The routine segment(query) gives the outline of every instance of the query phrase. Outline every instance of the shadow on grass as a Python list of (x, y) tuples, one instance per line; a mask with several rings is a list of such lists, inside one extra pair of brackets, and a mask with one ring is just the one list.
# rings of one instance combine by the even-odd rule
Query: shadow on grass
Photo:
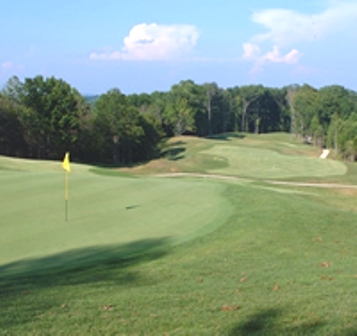
[(243, 139), (246, 137), (244, 134), (238, 133), (223, 133), (225, 134), (220, 134), (208, 136), (205, 138), (209, 139), (220, 140), (228, 141), (232, 138)]
[(101, 281), (110, 282), (116, 285), (138, 285), (145, 284), (149, 279), (144, 279), (128, 268), (137, 264), (163, 257), (168, 253), (169, 243), (169, 238), (158, 239), (142, 240), (126, 244), (92, 247), (73, 250), (41, 258), (24, 260), (19, 261), (0, 266), (0, 298), (3, 299), (19, 292), (62, 286), (68, 286), (101, 282)]
[(184, 153), (186, 149), (183, 147), (173, 147), (175, 148), (170, 148), (165, 150), (162, 152), (162, 156), (171, 161), (176, 161), (184, 158), (183, 152)]
[(298, 325), (294, 326), (290, 326), (282, 327), (279, 318), (285, 313), (280, 309), (266, 309), (258, 312), (250, 316), (246, 320), (239, 323), (231, 329), (228, 333), (229, 336), (262, 335), (312, 335), (318, 332), (320, 328), (326, 324), (321, 321), (314, 321), (307, 323), (302, 323)]
[(97, 166), (98, 167), (91, 168), (88, 170), (92, 173), (103, 176), (115, 177), (134, 178), (138, 178), (138, 176), (125, 172), (118, 171), (118, 166), (116, 167), (108, 167), (110, 166), (105, 167), (101, 167)]
[[(163, 257), (168, 253), (169, 246), (169, 238), (142, 240), (127, 244), (85, 248), (70, 251), (42, 258), (20, 261), (0, 266), (0, 333), (8, 334), (12, 328), (39, 323), (42, 319), (51, 318), (67, 309), (64, 303), (69, 301), (73, 302), (86, 300), (87, 305), (98, 304), (98, 310), (100, 304), (105, 304), (109, 302), (101, 302), (101, 294), (104, 301), (109, 300), (105, 294), (108, 289), (115, 292), (131, 287), (155, 284), (157, 280), (145, 274), (133, 266)], [(86, 296), (94, 294), (95, 298)], [(16, 332), (13, 334), (23, 334), (23, 332)], [(70, 310), (69, 314), (77, 314)]]

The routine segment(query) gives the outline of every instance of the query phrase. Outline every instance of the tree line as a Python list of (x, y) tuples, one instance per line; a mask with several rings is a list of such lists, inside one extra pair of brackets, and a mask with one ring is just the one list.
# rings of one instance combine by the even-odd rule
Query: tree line
[(157, 156), (162, 139), (173, 136), (188, 134), (205, 137), (227, 132), (249, 132), (253, 133), (288, 132), (316, 146), (334, 148), (335, 154), (355, 162), (357, 155), (357, 93), (337, 85), (327, 86), (318, 90), (308, 85), (292, 85), (281, 88), (271, 88), (260, 85), (249, 85), (224, 89), (213, 83), (197, 84), (191, 80), (182, 81), (174, 85), (166, 92), (159, 92), (125, 95), (118, 89), (112, 89), (97, 97), (87, 99), (68, 83), (55, 77), (45, 78), (37, 76), (33, 78), (25, 78), (23, 82), (16, 77), (10, 78), (0, 93), (0, 154), (21, 157), (48, 159), (62, 159), (64, 151), (70, 151), (73, 159), (81, 162), (112, 163), (127, 164), (151, 159)]

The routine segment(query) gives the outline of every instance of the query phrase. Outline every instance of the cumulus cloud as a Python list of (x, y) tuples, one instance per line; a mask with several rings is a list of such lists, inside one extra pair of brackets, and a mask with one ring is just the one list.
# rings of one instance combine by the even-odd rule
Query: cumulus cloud
[(266, 41), (271, 41), (275, 44), (281, 46), (286, 46), (301, 42), (308, 42), (325, 37), (335, 32), (348, 31), (352, 31), (357, 28), (357, 2), (352, 2), (348, 3), (334, 2), (326, 10), (321, 13), (309, 15), (290, 10), (280, 9), (270, 9), (254, 13), (252, 17), (252, 21), (265, 27), (268, 31), (265, 33), (254, 36), (253, 40), (257, 42)]
[[(256, 68), (270, 62), (275, 63), (296, 64), (303, 54), (295, 47), (300, 44), (312, 42), (322, 38), (326, 38), (332, 34), (343, 32), (345, 36), (350, 33), (356, 34), (357, 26), (357, 3), (352, 1), (350, 2), (334, 0), (329, 2), (329, 7), (320, 13), (308, 15), (291, 10), (281, 9), (269, 9), (256, 12), (252, 15), (252, 21), (264, 27), (266, 32), (252, 36), (249, 42), (243, 44), (243, 59), (254, 60)], [(265, 54), (261, 53), (261, 46), (271, 43), (273, 50)], [(281, 50), (291, 49), (286, 55), (281, 55)]]
[(251, 43), (244, 43), (243, 46), (244, 51), (243, 58), (246, 59), (256, 59), (259, 55), (261, 52), (260, 48), (258, 45)]
[(281, 55), (279, 48), (276, 46), (274, 46), (272, 51), (269, 52), (263, 56), (262, 55), (262, 59), (273, 63), (275, 63), (296, 64), (300, 58), (301, 54), (298, 50), (294, 49), (285, 55)]
[(155, 60), (163, 60), (174, 59), (186, 54), (191, 51), (196, 44), (199, 34), (197, 28), (191, 25), (159, 25), (155, 23), (149, 24), (144, 23), (134, 26), (131, 30), (128, 36), (124, 40), (124, 44), (121, 50), (111, 51), (113, 52), (93, 53), (89, 56), (92, 60), (146, 60), (150, 61)]
[(273, 46), (273, 49), (265, 54), (262, 54), (261, 49), (258, 44), (248, 43), (244, 43), (243, 46), (244, 53), (243, 54), (243, 59), (248, 60), (254, 61), (255, 65), (254, 71), (260, 70), (263, 65), (267, 63), (275, 63), (294, 64), (298, 63), (299, 59), (302, 55), (298, 50), (294, 49), (284, 55), (282, 55), (280, 50), (277, 46)]

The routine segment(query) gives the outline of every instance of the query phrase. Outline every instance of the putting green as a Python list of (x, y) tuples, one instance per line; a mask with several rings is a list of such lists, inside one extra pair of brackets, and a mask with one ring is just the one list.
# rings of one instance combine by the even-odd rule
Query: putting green
[(148, 178), (113, 177), (95, 174), (88, 171), (88, 166), (72, 165), (72, 171), (69, 176), (69, 221), (65, 222), (64, 182), (66, 173), (61, 169), (60, 163), (44, 164), (53, 168), (34, 171), (25, 171), (26, 165), (23, 171), (0, 170), (0, 183), (2, 190), (0, 197), (2, 209), (0, 228), (0, 265), (25, 258), (44, 256), (83, 247), (133, 242), (145, 239), (166, 237), (178, 242), (209, 232), (225, 222), (231, 212), (230, 203), (223, 197), (224, 185), (213, 181)]
[(240, 146), (216, 145), (211, 148), (200, 153), (207, 155), (213, 156), (215, 160), (221, 160), (229, 163), (224, 168), (210, 169), (207, 172), (228, 175), (234, 175), (253, 178), (270, 178), (275, 179), (279, 178), (302, 177), (318, 177), (336, 175), (343, 175), (347, 172), (347, 168), (345, 164), (338, 161), (302, 156), (284, 155), (272, 150)]

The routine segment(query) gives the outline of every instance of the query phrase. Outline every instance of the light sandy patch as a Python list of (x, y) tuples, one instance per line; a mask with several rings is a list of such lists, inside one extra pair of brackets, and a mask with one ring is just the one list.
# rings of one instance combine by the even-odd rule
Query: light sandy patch
[(330, 150), (328, 149), (323, 149), (323, 150), (320, 156), (321, 159), (326, 159), (328, 156), (330, 152)]

